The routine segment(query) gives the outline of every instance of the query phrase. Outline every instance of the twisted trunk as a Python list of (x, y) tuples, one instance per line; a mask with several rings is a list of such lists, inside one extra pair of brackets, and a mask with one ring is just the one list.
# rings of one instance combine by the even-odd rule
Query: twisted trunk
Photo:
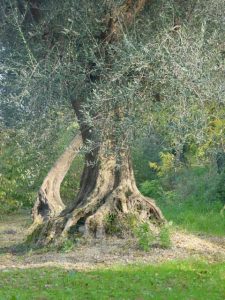
[(130, 156), (128, 150), (121, 150), (119, 154), (115, 155), (115, 153), (106, 154), (105, 146), (109, 141), (106, 142), (102, 142), (98, 149), (86, 154), (86, 160), (81, 181), (79, 192), (72, 206), (62, 211), (59, 215), (55, 215), (48, 219), (40, 226), (36, 230), (33, 236), (36, 243), (43, 245), (51, 243), (59, 243), (63, 240), (68, 237), (68, 234), (75, 234), (81, 232), (87, 236), (91, 236), (97, 238), (103, 237), (107, 232), (107, 218), (112, 215), (120, 219), (124, 219), (130, 214), (134, 215), (139, 222), (149, 222), (153, 220), (160, 223), (164, 220), (161, 212), (152, 199), (142, 196), (137, 187), (133, 172)]
[(62, 200), (60, 196), (60, 187), (62, 182), (70, 167), (82, 144), (82, 138), (79, 133), (71, 142), (69, 146), (66, 148), (64, 152), (57, 160), (45, 178), (38, 192), (38, 195), (32, 211), (33, 218), (34, 224), (39, 224), (48, 220), (49, 219), (58, 215), (62, 212), (65, 207)]

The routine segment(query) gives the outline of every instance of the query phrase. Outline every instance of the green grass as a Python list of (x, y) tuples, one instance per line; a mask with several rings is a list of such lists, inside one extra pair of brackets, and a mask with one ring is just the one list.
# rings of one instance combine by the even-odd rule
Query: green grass
[[(225, 181), (224, 175), (218, 174), (216, 170), (210, 168), (198, 166), (192, 167), (190, 168), (184, 168), (178, 174), (173, 174), (167, 178), (159, 178), (150, 181), (146, 181), (140, 185), (140, 190), (144, 195), (155, 198), (158, 205), (161, 209), (164, 215), (168, 221), (172, 221), (174, 225), (177, 225), (183, 229), (196, 233), (200, 233), (219, 236), (225, 236), (225, 217), (219, 213), (224, 205), (224, 197), (222, 196), (225, 192), (224, 179)], [(220, 188), (218, 191), (218, 185), (220, 182)]]
[(162, 209), (167, 219), (171, 219), (174, 223), (187, 230), (196, 233), (201, 233), (220, 236), (225, 236), (225, 217), (221, 216), (220, 212), (225, 203), (221, 202), (225, 200), (218, 195), (218, 183), (222, 178), (224, 181), (224, 177), (218, 174), (216, 170), (210, 168), (198, 166), (185, 169), (176, 176), (174, 192), (172, 190), (172, 198), (169, 192), (166, 196), (163, 204), (161, 200)]
[(98, 270), (89, 272), (79, 272), (60, 269), (36, 269), (5, 271), (0, 273), (0, 300), (24, 300), (22, 299), (43, 300), (51, 299), (58, 300), (89, 299), (93, 300), (102, 299), (123, 299), (136, 300), (141, 299), (171, 300), (180, 299), (197, 300), (206, 299), (221, 300), (225, 299), (225, 263), (209, 264), (205, 262), (189, 261), (178, 261), (174, 262), (169, 262), (158, 265), (142, 265), (122, 267), (115, 267), (111, 269)]
[(201, 201), (197, 201), (194, 199), (187, 199), (184, 201), (159, 201), (159, 205), (168, 221), (172, 221), (174, 225), (177, 225), (182, 228), (191, 232), (198, 233), (202, 233), (210, 235), (225, 236), (225, 217), (220, 214), (223, 204), (219, 202), (209, 203)]

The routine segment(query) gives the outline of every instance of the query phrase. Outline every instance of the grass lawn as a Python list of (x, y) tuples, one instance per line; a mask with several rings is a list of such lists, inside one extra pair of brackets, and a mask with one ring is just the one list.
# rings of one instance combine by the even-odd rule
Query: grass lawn
[(72, 270), (54, 269), (47, 269), (43, 268), (39, 269), (17, 270), (6, 270), (0, 273), (0, 300), (23, 300), (23, 299), (36, 300), (58, 299), (65, 300), (80, 299), (84, 300), (111, 299), (132, 299), (136, 300), (149, 299), (159, 299), (172, 300), (176, 299), (183, 300), (187, 299), (192, 300), (208, 299), (213, 300), (225, 300), (225, 263), (209, 264), (205, 262), (189, 261), (176, 261), (164, 263), (159, 265), (133, 265), (125, 267), (117, 267), (86, 272), (77, 272)]
[(222, 203), (217, 203), (219, 202), (211, 203), (199, 202), (192, 200), (194, 201), (174, 202), (164, 202), (160, 201), (159, 204), (165, 216), (168, 221), (173, 221), (173, 224), (178, 226), (190, 232), (197, 233), (201, 233), (218, 236), (225, 237), (225, 216), (221, 215), (220, 212), (223, 206)]
[[(193, 167), (181, 169), (177, 174), (173, 174), (173, 183), (168, 184), (168, 178), (167, 180), (160, 178), (143, 182), (140, 186), (141, 192), (145, 195), (154, 198), (161, 209), (166, 219), (181, 228), (194, 233), (200, 233), (225, 237), (225, 211), (223, 216), (220, 212), (224, 205), (225, 186), (224, 185), (225, 175), (219, 175), (216, 170), (202, 166), (191, 166)], [(162, 182), (167, 182), (167, 187), (166, 189)], [(218, 191), (218, 185), (220, 182), (220, 194)]]

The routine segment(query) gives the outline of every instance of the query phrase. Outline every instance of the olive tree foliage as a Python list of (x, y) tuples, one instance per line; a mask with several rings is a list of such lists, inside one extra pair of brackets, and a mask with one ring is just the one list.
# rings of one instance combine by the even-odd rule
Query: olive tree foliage
[[(205, 139), (204, 130), (208, 125), (208, 113), (217, 114), (224, 110), (224, 19), (223, 12), (224, 0), (206, 1), (150, 1), (142, 12), (142, 17), (138, 17), (130, 28), (123, 27), (121, 42), (109, 45), (106, 51), (102, 49), (100, 39), (105, 29), (106, 19), (110, 17), (109, 11), (116, 5), (120, 5), (123, 1), (60, 1), (34, 1), (32, 7), (34, 15), (29, 14), (29, 1), (11, 1), (5, 0), (2, 5), (1, 24), (1, 34), (4, 50), (2, 65), (2, 73), (7, 74), (5, 82), (8, 87), (7, 93), (2, 95), (1, 105), (10, 106), (15, 110), (22, 107), (22, 113), (32, 119), (46, 119), (46, 112), (50, 107), (59, 112), (77, 99), (83, 99), (82, 108), (87, 124), (100, 129), (104, 126), (113, 127), (117, 134), (129, 142), (136, 136), (143, 132), (143, 125), (151, 127), (162, 125), (175, 144), (182, 145), (188, 140), (194, 139), (201, 143)], [(119, 106), (123, 111), (123, 117), (116, 120), (109, 112)]]

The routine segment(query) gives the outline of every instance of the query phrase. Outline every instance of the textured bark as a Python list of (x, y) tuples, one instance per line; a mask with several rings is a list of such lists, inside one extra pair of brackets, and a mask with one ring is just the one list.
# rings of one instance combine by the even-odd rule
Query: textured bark
[[(150, 222), (154, 221), (159, 223), (164, 221), (163, 215), (152, 199), (143, 196), (137, 188), (130, 159), (128, 152), (124, 151), (120, 153), (119, 158), (112, 155), (105, 155), (105, 151), (100, 147), (93, 155), (87, 154), (86, 158), (86, 162), (83, 173), (81, 183), (80, 190), (72, 207), (65, 209), (61, 214), (50, 219), (38, 228), (34, 241), (38, 244), (45, 245), (51, 243), (58, 243), (67, 238), (68, 234), (81, 232), (87, 236), (91, 236), (97, 238), (104, 237), (106, 232), (107, 224), (107, 217), (111, 215), (117, 216), (121, 219), (131, 214), (135, 216), (138, 221), (143, 222)], [(118, 158), (120, 162), (120, 166), (118, 168)]]
[(57, 160), (45, 178), (38, 192), (38, 196), (32, 211), (33, 216), (33, 220), (35, 224), (39, 224), (47, 220), (60, 214), (65, 207), (62, 200), (60, 196), (60, 187), (62, 182), (70, 167), (82, 144), (82, 138), (79, 133), (72, 141), (61, 156)]

